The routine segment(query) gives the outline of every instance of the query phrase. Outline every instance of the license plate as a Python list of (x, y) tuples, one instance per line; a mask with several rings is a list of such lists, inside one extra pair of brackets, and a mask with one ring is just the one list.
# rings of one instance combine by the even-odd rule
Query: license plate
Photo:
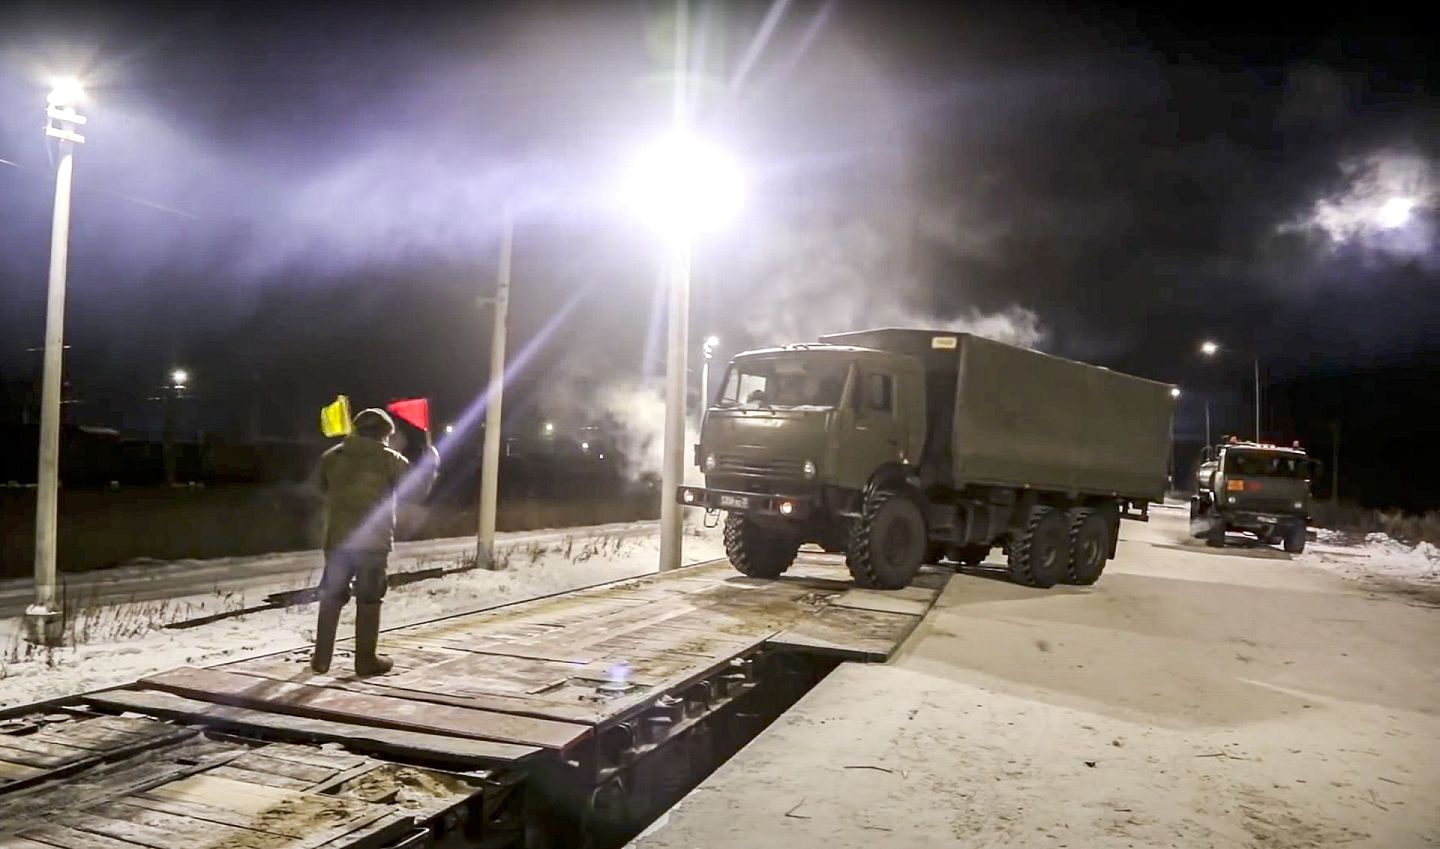
[(729, 509), (748, 509), (749, 503), (749, 498), (744, 496), (722, 495), (719, 498), (719, 507)]

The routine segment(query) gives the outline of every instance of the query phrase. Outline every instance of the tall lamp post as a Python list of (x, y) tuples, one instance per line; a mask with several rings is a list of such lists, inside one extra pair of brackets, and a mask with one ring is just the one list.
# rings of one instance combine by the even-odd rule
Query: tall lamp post
[(1212, 340), (1207, 340), (1201, 343), (1201, 353), (1207, 357), (1214, 357), (1222, 353), (1227, 353), (1251, 357), (1253, 361), (1255, 409), (1255, 441), (1259, 442), (1261, 438), (1261, 396), (1260, 365), (1258, 355), (1245, 353), (1232, 348), (1224, 347)]
[(477, 565), (487, 569), (497, 569), (501, 566), (495, 557), (495, 541), (498, 493), (498, 477), (502, 431), (502, 398), (504, 385), (510, 284), (513, 241), (513, 215), (507, 206), (502, 213), (502, 229), (493, 320), (491, 356), (481, 470), (481, 485), (477, 542)]
[(163, 390), (162, 431), (164, 467), (166, 484), (173, 487), (178, 483), (176, 450), (174, 445), (175, 435), (176, 403), (181, 397), (188, 385), (190, 377), (188, 371), (182, 368), (175, 368), (170, 375), (170, 382)]
[(59, 440), (61, 401), (65, 291), (74, 147), (85, 140), (76, 130), (87, 122), (74, 108), (83, 97), (83, 90), (77, 79), (58, 80), (47, 97), (46, 135), (58, 141), (59, 154), (53, 215), (44, 354), (39, 455), (37, 481), (35, 559), (35, 600), (25, 613), (26, 639), (39, 645), (58, 645), (63, 631), (63, 611), (58, 600), (56, 571)]
[(683, 512), (675, 496), (684, 478), (689, 329), (689, 299), (692, 249), (696, 232), (718, 225), (738, 209), (743, 191), (738, 167), (724, 151), (682, 132), (669, 137), (641, 155), (632, 172), (629, 191), (637, 211), (654, 224), (665, 242), (665, 281), (669, 295), (668, 336), (666, 366), (666, 411), (662, 465), (660, 570), (680, 567)]
[[(1176, 466), (1174, 433), (1175, 429), (1176, 407), (1172, 405), (1169, 430), (1170, 442), (1170, 448), (1168, 461), (1169, 469), (1167, 477), (1170, 490), (1175, 490), (1175, 476)], [(1171, 397), (1177, 401), (1182, 394), (1180, 388), (1172, 386), (1170, 390)]]

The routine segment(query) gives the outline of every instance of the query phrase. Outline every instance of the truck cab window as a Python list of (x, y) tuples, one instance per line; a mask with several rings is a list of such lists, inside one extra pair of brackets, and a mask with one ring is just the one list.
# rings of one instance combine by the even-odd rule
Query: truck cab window
[(865, 412), (893, 413), (893, 376), (886, 374), (872, 373), (866, 375), (864, 379), (863, 408)]

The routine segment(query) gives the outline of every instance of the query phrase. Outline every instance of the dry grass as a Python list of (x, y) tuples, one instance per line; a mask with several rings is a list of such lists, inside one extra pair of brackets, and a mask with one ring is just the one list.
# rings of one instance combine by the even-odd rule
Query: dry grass
[(1367, 509), (1352, 502), (1341, 502), (1338, 506), (1328, 502), (1316, 502), (1312, 509), (1315, 525), (1358, 536), (1379, 532), (1412, 545), (1425, 541), (1440, 546), (1440, 511), (1434, 511), (1424, 514), (1407, 514), (1397, 510), (1386, 511)]

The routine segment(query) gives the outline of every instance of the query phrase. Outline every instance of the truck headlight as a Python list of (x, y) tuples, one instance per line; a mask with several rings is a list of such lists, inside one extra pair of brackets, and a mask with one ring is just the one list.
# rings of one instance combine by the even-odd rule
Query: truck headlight
[(817, 468), (815, 463), (810, 460), (805, 460), (802, 470), (804, 477), (808, 480), (814, 479), (817, 474)]
[(1300, 510), (1304, 508), (1304, 504), (1305, 503), (1298, 501), (1293, 504), (1293, 509)]
[(704, 466), (705, 471), (709, 472), (714, 471), (717, 465), (717, 460), (715, 454), (710, 454), (705, 457)]
[(1233, 496), (1229, 496), (1226, 500), (1228, 504), (1235, 504), (1237, 499)]

